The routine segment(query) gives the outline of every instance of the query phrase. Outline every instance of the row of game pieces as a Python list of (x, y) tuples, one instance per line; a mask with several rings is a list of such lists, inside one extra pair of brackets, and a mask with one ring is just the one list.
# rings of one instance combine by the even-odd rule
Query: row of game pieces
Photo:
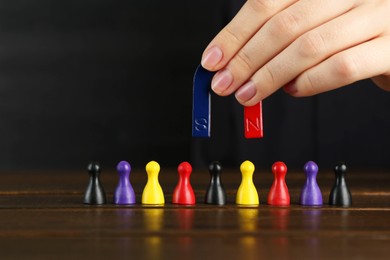
[[(274, 206), (286, 206), (290, 205), (290, 197), (287, 185), (285, 179), (287, 171), (287, 166), (282, 162), (275, 162), (272, 166), (272, 171), (274, 175), (274, 180), (272, 185), (268, 194), (267, 203)], [(323, 205), (322, 193), (316, 179), (318, 171), (318, 167), (315, 162), (309, 161), (304, 166), (304, 171), (306, 175), (306, 180), (301, 191), (299, 203), (305, 206), (319, 206)], [(255, 170), (254, 164), (249, 161), (244, 161), (240, 167), (242, 179), (236, 195), (236, 204), (243, 205), (259, 205), (259, 200), (257, 190), (253, 182), (253, 174)], [(182, 162), (178, 167), (179, 179), (172, 195), (172, 204), (195, 205), (195, 195), (190, 180), (190, 176), (192, 172), (192, 166), (187, 162)], [(142, 194), (142, 204), (149, 205), (161, 205), (165, 204), (164, 194), (158, 180), (158, 175), (160, 170), (160, 166), (156, 161), (151, 161), (146, 166), (146, 170), (148, 178)], [(129, 178), (131, 167), (129, 163), (125, 161), (120, 161), (117, 166), (117, 170), (119, 175), (119, 180), (114, 193), (113, 199), (113, 203), (119, 205), (128, 205), (137, 203), (135, 193)], [(222, 165), (218, 162), (212, 162), (209, 167), (209, 171), (211, 176), (209, 185), (207, 189), (204, 202), (207, 204), (224, 205), (228, 202), (226, 192), (222, 184), (221, 177)], [(352, 202), (351, 194), (345, 180), (345, 176), (347, 168), (345, 163), (341, 162), (334, 168), (336, 178), (329, 197), (329, 205), (344, 206), (350, 206)], [(89, 181), (84, 197), (84, 204), (104, 204), (107, 202), (105, 193), (99, 177), (101, 169), (99, 163), (93, 162), (88, 165), (88, 171), (90, 176)]]

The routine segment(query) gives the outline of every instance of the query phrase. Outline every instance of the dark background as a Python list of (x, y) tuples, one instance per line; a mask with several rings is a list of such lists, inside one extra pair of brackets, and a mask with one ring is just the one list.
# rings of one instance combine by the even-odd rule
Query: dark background
[(143, 167), (150, 160), (157, 160), (162, 167), (173, 167), (185, 160), (193, 163), (194, 167), (204, 167), (212, 160), (219, 160), (227, 167), (238, 167), (244, 158), (254, 161), (257, 167), (269, 169), (274, 161), (284, 160), (290, 168), (301, 168), (307, 160), (316, 160), (322, 169), (332, 167), (339, 160), (345, 160), (351, 168), (390, 169), (389, 151), (390, 145), (390, 94), (377, 88), (368, 80), (331, 92), (308, 98), (292, 98), (280, 91), (263, 102), (265, 138), (258, 140), (244, 140), (242, 125), (242, 109), (233, 98), (212, 97), (212, 138), (205, 140), (192, 139), (191, 134), (192, 78), (204, 47), (239, 8), (221, 0), (202, 0), (190, 3), (186, 1), (145, 1), (73, 0), (43, 1), (13, 0), (0, 3), (0, 169), (84, 169), (89, 160), (99, 160), (103, 166), (112, 168), (121, 160), (127, 160), (135, 167)]

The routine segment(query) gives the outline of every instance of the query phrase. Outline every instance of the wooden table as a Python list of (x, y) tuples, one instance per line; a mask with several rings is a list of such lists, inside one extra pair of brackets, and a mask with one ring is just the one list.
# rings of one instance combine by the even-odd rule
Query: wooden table
[[(140, 205), (141, 192), (146, 182), (146, 174), (143, 169), (134, 169), (131, 174), (131, 181), (137, 195), (137, 204), (133, 206), (116, 206), (111, 203), (101, 206), (89, 206), (82, 203), (83, 195), (88, 179), (87, 171), (48, 171), (0, 172), (0, 259), (195, 259), (390, 259), (390, 172), (348, 172), (347, 180), (353, 196), (353, 206), (348, 208), (331, 207), (327, 205), (317, 208), (298, 206), (299, 193), (305, 178), (303, 172), (288, 172), (287, 177), (287, 184), (290, 190), (292, 205), (286, 208), (272, 207), (265, 204), (267, 195), (273, 177), (271, 172), (255, 172), (254, 181), (259, 193), (261, 206), (255, 207), (239, 207), (234, 204), (235, 194), (240, 182), (241, 174), (236, 170), (224, 170), (222, 180), (228, 193), (229, 203), (225, 206), (212, 206), (203, 204), (204, 195), (209, 179), (207, 170), (195, 170), (191, 178), (198, 202), (195, 206), (178, 206), (170, 204), (172, 192), (177, 180), (176, 169), (161, 169), (160, 182), (164, 191), (167, 204), (162, 207), (147, 207)], [(101, 179), (110, 203), (117, 180), (117, 173), (112, 170), (102, 171)], [(317, 177), (326, 203), (334, 180), (334, 173), (321, 171)]]

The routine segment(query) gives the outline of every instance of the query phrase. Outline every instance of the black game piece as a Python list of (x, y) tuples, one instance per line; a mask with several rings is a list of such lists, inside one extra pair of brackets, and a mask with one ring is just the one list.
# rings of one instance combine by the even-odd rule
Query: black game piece
[(106, 196), (102, 185), (99, 178), (100, 173), (101, 169), (99, 163), (95, 162), (91, 162), (88, 166), (87, 168), (89, 173), (89, 182), (85, 192), (84, 199), (84, 204), (90, 204), (94, 205), (105, 204), (106, 202)]
[(352, 199), (350, 191), (346, 183), (345, 178), (347, 167), (345, 163), (343, 162), (339, 162), (335, 167), (334, 169), (335, 173), (335, 178), (336, 176), (335, 182), (330, 193), (329, 201), (329, 205), (339, 206), (343, 206), (346, 207), (351, 205), (352, 203)]
[(205, 203), (207, 204), (222, 205), (226, 204), (227, 198), (227, 196), (220, 179), (220, 175), (222, 170), (222, 167), (220, 163), (216, 161), (213, 161), (209, 166), (209, 170), (211, 177), (209, 186), (206, 193), (205, 199)]

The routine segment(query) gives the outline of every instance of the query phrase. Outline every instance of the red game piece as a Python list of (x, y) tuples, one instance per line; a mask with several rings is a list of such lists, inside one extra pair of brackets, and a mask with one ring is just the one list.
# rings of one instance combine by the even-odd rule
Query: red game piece
[(173, 192), (172, 199), (172, 203), (177, 204), (191, 205), (195, 204), (195, 197), (193, 189), (190, 182), (190, 177), (192, 170), (192, 166), (187, 162), (182, 162), (178, 167), (179, 179), (178, 183), (175, 188)]
[(290, 197), (287, 185), (286, 186), (285, 178), (287, 171), (287, 166), (282, 162), (275, 162), (272, 167), (272, 171), (274, 175), (274, 180), (269, 192), (268, 197), (268, 203), (269, 205), (280, 206), (286, 206), (290, 205)]
[(245, 138), (262, 138), (263, 136), (263, 132), (262, 111), (262, 102), (260, 101), (259, 103), (253, 106), (248, 107), (244, 107), (244, 126)]

